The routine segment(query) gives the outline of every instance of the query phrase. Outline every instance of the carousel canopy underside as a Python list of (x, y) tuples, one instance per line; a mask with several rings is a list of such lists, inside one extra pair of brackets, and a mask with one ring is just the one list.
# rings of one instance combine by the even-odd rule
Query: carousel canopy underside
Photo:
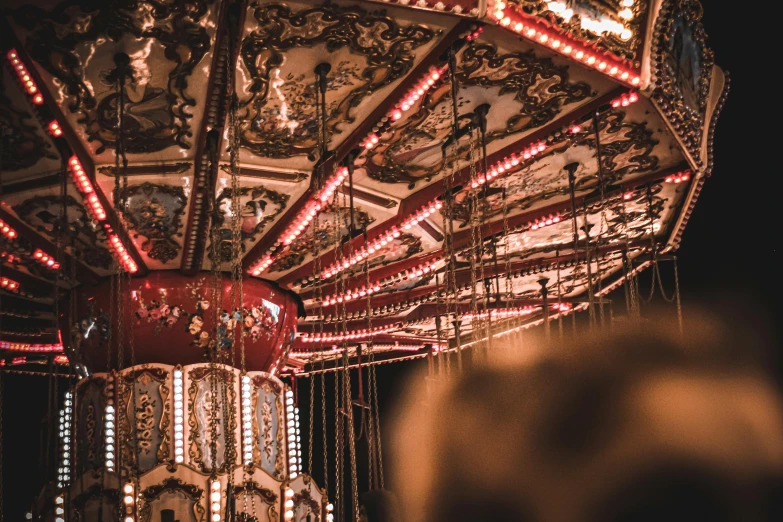
[[(66, 291), (110, 277), (115, 261), (138, 276), (167, 269), (198, 278), (210, 270), (210, 200), (215, 203), (225, 244), (217, 246), (227, 271), (231, 255), (231, 173), (228, 133), (232, 83), (236, 83), (243, 276), (267, 279), (300, 295), (306, 311), (287, 364), (301, 370), (313, 361), (338, 359), (343, 328), (336, 317), (344, 299), (350, 349), (370, 338), (360, 332), (371, 326), (378, 361), (425, 355), (425, 346), (447, 341), (434, 321), (445, 305), (438, 299), (448, 262), (443, 204), (446, 189), (451, 186), (456, 297), (452, 305), (462, 317), (461, 334), (471, 336), (472, 286), (484, 297), (482, 280), (500, 286), (501, 299), (490, 298), (496, 328), (534, 324), (542, 318), (541, 280), (545, 277), (551, 316), (585, 308), (589, 288), (603, 294), (622, 283), (624, 254), (638, 271), (648, 266), (653, 243), (660, 254), (674, 251), (712, 165), (712, 132), (729, 83), (706, 45), (699, 3), (685, 0), (581, 1), (569, 4), (532, 0), (490, 3), (354, 2), (86, 2), (6, 2), (2, 22), (3, 75), (0, 90), (2, 132), (2, 326), (0, 356), (5, 364), (29, 370), (46, 355), (63, 351), (55, 324), (54, 285)], [(117, 52), (128, 54), (132, 76), (126, 85), (124, 115), (127, 184), (119, 188), (130, 209), (123, 219), (113, 208), (118, 92), (111, 78)], [(320, 154), (316, 65), (328, 62), (325, 114), (329, 153)], [(342, 245), (345, 260), (335, 264), (338, 239), (347, 234), (351, 208), (348, 178), (343, 180), (347, 158), (353, 159), (353, 221), (363, 233)], [(63, 179), (67, 185), (68, 247), (58, 253), (60, 198)], [(467, 131), (483, 104), (490, 106), (486, 116), (486, 169), (477, 132)], [(479, 191), (481, 226), (471, 226), (471, 191)], [(458, 140), (453, 137), (453, 83), (457, 85)], [(469, 252), (482, 249), (481, 273), (471, 269)], [(449, 49), (455, 50), (456, 83), (448, 67)], [(574, 209), (579, 229), (574, 242)]]

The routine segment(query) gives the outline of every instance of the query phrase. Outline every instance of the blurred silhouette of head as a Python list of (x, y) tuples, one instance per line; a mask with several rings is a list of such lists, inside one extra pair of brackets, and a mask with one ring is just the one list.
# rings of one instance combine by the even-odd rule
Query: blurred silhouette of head
[(583, 336), (568, 343), (526, 342), (523, 347), (499, 346), (505, 341), (494, 340), (492, 363), (477, 367), (435, 390), (422, 405), (421, 386), (412, 392), (407, 409), (398, 417), (394, 443), (395, 483), (400, 492), (406, 522), (503, 522), (750, 521), (783, 520), (781, 479), (783, 468), (783, 410), (777, 388), (743, 352), (747, 346), (741, 335), (733, 337), (715, 324), (690, 321), (686, 337), (680, 337), (676, 326), (643, 324), (618, 329), (610, 336)]

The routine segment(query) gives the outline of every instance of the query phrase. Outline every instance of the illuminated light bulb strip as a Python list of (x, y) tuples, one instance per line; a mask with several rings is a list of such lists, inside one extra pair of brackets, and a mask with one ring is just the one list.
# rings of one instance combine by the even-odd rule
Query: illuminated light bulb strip
[(295, 431), (296, 451), (298, 470), (303, 473), (302, 458), (301, 440), (300, 433), (300, 429), (299, 408), (295, 406), (294, 409)]
[(134, 486), (132, 482), (128, 482), (123, 485), (123, 499), (124, 511), (125, 515), (123, 519), (126, 522), (134, 522), (135, 501)]
[(115, 468), (115, 453), (114, 449), (115, 441), (115, 431), (116, 427), (114, 401), (114, 375), (108, 374), (106, 381), (106, 405), (104, 409), (104, 414), (105, 430), (104, 434), (105, 438), (105, 466), (106, 470), (112, 472)]
[(56, 120), (52, 120), (48, 125), (48, 130), (51, 135), (55, 137), (60, 137), (63, 135), (63, 131), (61, 126), (60, 125)]
[(548, 216), (542, 216), (541, 218), (537, 218), (533, 221), (527, 224), (529, 230), (534, 231), (544, 227), (559, 223), (562, 219), (561, 214), (558, 212), (554, 215), (550, 213)]
[(58, 494), (55, 498), (55, 516), (56, 514), (55, 522), (64, 522), (64, 497), (62, 494)]
[[(403, 113), (411, 109), (420, 98), (424, 96), (448, 71), (448, 64), (441, 67), (433, 66), (406, 94), (401, 101), (397, 103), (394, 108), (387, 114), (391, 121), (397, 121), (402, 118)], [(365, 146), (365, 148), (373, 148)]]
[(290, 479), (295, 479), (300, 471), (297, 444), (297, 424), (295, 418), (294, 396), (292, 390), (286, 389), (285, 395), (286, 407), (286, 433), (288, 446), (288, 466)]
[(540, 153), (546, 150), (547, 146), (545, 143), (539, 140), (537, 143), (530, 145), (522, 150), (519, 154), (513, 153), (510, 156), (496, 162), (490, 169), (487, 175), (479, 175), (471, 181), (471, 188), (477, 188), (487, 182), (495, 178), (514, 167), (518, 166), (520, 162), (528, 160)]
[(55, 364), (65, 365), (69, 364), (69, 360), (67, 356), (65, 355), (56, 355), (53, 359), (53, 360)]
[(220, 481), (215, 480), (210, 482), (210, 522), (220, 522), (221, 518), (221, 509), (223, 497)]
[[(538, 44), (542, 44), (562, 55), (573, 59), (626, 84), (635, 87), (640, 85), (641, 79), (637, 72), (628, 68), (621, 62), (580, 43), (571, 37), (541, 28), (538, 22), (523, 21), (520, 14), (507, 10), (504, 2), (498, 2), (493, 16), (501, 26), (506, 27), (529, 40)], [(514, 15), (515, 21), (511, 18), (510, 14)]]
[(243, 464), (250, 467), (253, 463), (253, 441), (252, 418), (252, 392), (251, 377), (242, 374), (241, 381), (242, 429), (242, 438)]
[(64, 408), (60, 410), (60, 420), (59, 433), (61, 444), (61, 457), (60, 466), (58, 469), (58, 488), (61, 489), (67, 486), (70, 480), (71, 444), (72, 410), (73, 412), (72, 392), (68, 391), (65, 395)]
[(428, 218), (432, 214), (440, 210), (443, 205), (439, 200), (434, 200), (428, 204), (423, 206), (415, 214), (411, 214), (400, 226), (393, 226), (386, 233), (375, 239), (352, 256), (340, 264), (332, 264), (319, 275), (323, 279), (327, 279), (336, 275), (362, 261), (386, 245), (394, 239), (400, 237), (401, 233), (400, 229), (405, 230), (410, 230), (414, 226)]
[(56, 262), (53, 258), (39, 249), (36, 249), (33, 254), (33, 258), (35, 259), (44, 266), (50, 269), (55, 270), (60, 268), (60, 263)]
[(326, 513), (326, 522), (333, 522), (334, 518), (333, 512), (334, 508), (333, 504), (332, 503), (328, 503), (325, 507)]
[(69, 160), (68, 163), (75, 186), (84, 197), (88, 211), (96, 221), (105, 221), (107, 216), (105, 210), (96, 194), (93, 186), (89, 178), (86, 174), (80, 162), (76, 156), (72, 156)]
[[(278, 240), (276, 246), (281, 244), (285, 247), (291, 245), (296, 239), (308, 226), (318, 213), (332, 196), (336, 190), (348, 176), (348, 171), (347, 167), (341, 166), (337, 171), (326, 183), (322, 189), (313, 197), (307, 201), (303, 209), (299, 211), (291, 224), (287, 227)], [(275, 258), (270, 252), (254, 267), (250, 271), (253, 276), (258, 276), (272, 264)]]
[[(494, 319), (501, 319), (524, 316), (532, 313), (536, 309), (529, 305), (528, 307), (514, 308), (508, 308), (494, 309), (490, 310), (491, 317)], [(462, 315), (461, 319), (466, 320), (470, 320), (476, 317), (480, 319), (486, 319), (489, 315), (485, 310), (475, 315), (472, 313)]]
[(286, 487), (284, 495), (284, 502), (283, 506), (284, 510), (284, 518), (287, 522), (294, 518), (294, 501), (293, 499), (294, 495), (294, 491), (290, 487)]
[(677, 184), (688, 181), (690, 178), (690, 171), (685, 171), (679, 172), (675, 174), (668, 175), (664, 180), (664, 182)]
[(172, 374), (173, 400), (174, 402), (174, 456), (175, 463), (179, 464), (184, 462), (184, 416), (183, 373), (180, 368), (175, 368)]
[(63, 350), (62, 344), (34, 344), (0, 341), (0, 349), (4, 350), (13, 351), (43, 352), (59, 352)]
[(108, 237), (110, 247), (113, 249), (116, 257), (126, 272), (132, 273), (136, 273), (139, 268), (128, 252), (117, 235), (111, 233)]
[(626, 107), (638, 101), (639, 97), (638, 93), (634, 91), (631, 91), (616, 98), (611, 101), (611, 105), (613, 108)]
[(0, 220), (0, 231), (7, 239), (11, 240), (17, 238), (18, 234), (12, 227), (2, 220)]
[[(381, 281), (376, 281), (368, 287), (364, 285), (360, 288), (349, 290), (341, 294), (329, 295), (323, 298), (323, 306), (330, 306), (339, 303), (346, 302), (370, 295), (381, 291), (382, 287)], [(438, 257), (426, 263), (422, 264), (410, 269), (404, 270), (393, 275), (383, 282), (383, 286), (396, 283), (400, 281), (414, 277), (420, 277), (434, 270), (436, 265), (443, 259)]]
[(400, 328), (400, 324), (395, 324), (393, 325), (377, 327), (370, 329), (353, 330), (343, 333), (334, 335), (332, 334), (313, 334), (312, 336), (302, 333), (301, 340), (306, 343), (329, 342), (338, 342), (346, 340), (353, 340), (391, 332)]
[(28, 95), (30, 95), (34, 104), (39, 105), (43, 103), (44, 99), (36, 84), (30, 75), (28, 70), (19, 57), (18, 52), (14, 49), (10, 49), (6, 55), (11, 65), (14, 69), (20, 81), (24, 87)]
[(16, 281), (3, 276), (0, 280), (0, 288), (14, 292), (19, 292), (20, 284)]

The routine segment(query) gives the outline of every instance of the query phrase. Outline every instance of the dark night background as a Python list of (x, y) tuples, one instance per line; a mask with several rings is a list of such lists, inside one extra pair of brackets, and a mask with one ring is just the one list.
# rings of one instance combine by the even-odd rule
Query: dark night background
[[(731, 91), (717, 126), (715, 142), (715, 167), (701, 194), (686, 230), (678, 255), (685, 322), (690, 311), (701, 309), (739, 327), (750, 325), (752, 330), (768, 336), (771, 370), (780, 375), (780, 343), (779, 306), (777, 302), (780, 234), (774, 232), (780, 222), (775, 192), (769, 185), (779, 171), (765, 148), (759, 144), (756, 130), (765, 126), (758, 120), (764, 118), (767, 127), (778, 124), (767, 108), (774, 105), (774, 92), (764, 91), (761, 82), (769, 70), (758, 66), (752, 57), (767, 47), (755, 37), (764, 31), (756, 26), (759, 19), (754, 15), (736, 12), (741, 8), (737, 2), (711, 2), (704, 0), (704, 25), (718, 65), (731, 74)], [(21, 521), (30, 503), (40, 490), (43, 478), (42, 436), (47, 404), (47, 378), (4, 374), (3, 430), (4, 436), (3, 460), (6, 521)], [(389, 428), (388, 413), (400, 396), (405, 378), (421, 361), (379, 366), (378, 375), (382, 427)], [(300, 387), (302, 418), (306, 423), (309, 388), (308, 380), (302, 380)], [(321, 455), (316, 444), (314, 462), (314, 475), (321, 485)], [(738, 31), (737, 18), (753, 16), (753, 25), (747, 18)], [(642, 278), (642, 288), (650, 288), (648, 270)], [(307, 425), (302, 428), (302, 445), (306, 452)], [(389, 452), (385, 451), (387, 470), (390, 463)], [(327, 381), (327, 389), (333, 389), (331, 377)], [(621, 289), (609, 297), (618, 299)], [(316, 398), (321, 383), (316, 380)], [(320, 431), (316, 428), (316, 441), (320, 440)], [(332, 448), (328, 459), (334, 464)], [(316, 414), (316, 427), (321, 425)], [(615, 307), (618, 316), (622, 308)]]

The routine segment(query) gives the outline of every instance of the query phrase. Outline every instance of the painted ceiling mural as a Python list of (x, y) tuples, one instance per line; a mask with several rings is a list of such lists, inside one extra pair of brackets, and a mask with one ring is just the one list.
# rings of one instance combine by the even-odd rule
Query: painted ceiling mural
[(145, 182), (142, 184), (129, 186), (120, 190), (121, 200), (127, 201), (128, 212), (125, 217), (127, 227), (142, 252), (151, 260), (156, 261), (164, 265), (178, 258), (181, 251), (182, 225), (182, 217), (185, 211), (187, 199), (183, 186)]
[(126, 151), (130, 154), (159, 152), (170, 147), (187, 150), (193, 146), (193, 111), (198, 102), (191, 91), (191, 77), (210, 51), (213, 36), (209, 27), (214, 27), (214, 0), (163, 2), (140, 0), (122, 0), (115, 2), (66, 0), (49, 9), (29, 4), (17, 8), (10, 13), (15, 23), (26, 32), (25, 46), (29, 54), (52, 79), (73, 122), (100, 156), (107, 148), (115, 148), (118, 100), (114, 54), (95, 51), (107, 46), (128, 56), (124, 122)]
[[(290, 199), (290, 194), (277, 191), (262, 185), (240, 187), (239, 192), (241, 221), (240, 226), (240, 233), (242, 241), (242, 253), (246, 252), (248, 247), (256, 242), (267, 226), (275, 221), (287, 207)], [(221, 242), (219, 249), (221, 262), (229, 262), (232, 257), (231, 241), (232, 237), (232, 224), (233, 218), (231, 209), (232, 199), (232, 188), (223, 188), (219, 193), (216, 202), (218, 215), (221, 219), (219, 231)]]
[[(458, 56), (458, 76), (460, 87), (457, 104), (461, 125), (468, 125), (477, 106), (490, 101), (491, 105), (487, 118), (487, 144), (534, 129), (554, 119), (566, 105), (582, 101), (594, 94), (592, 87), (583, 81), (574, 81), (569, 77), (569, 66), (556, 64), (553, 60), (529, 50), (518, 52), (504, 52), (496, 44), (480, 40), (464, 49)], [(414, 114), (392, 128), (392, 136), (369, 153), (364, 168), (369, 178), (385, 183), (407, 183), (409, 189), (414, 188), (419, 180), (430, 181), (443, 171), (453, 168), (455, 162), (463, 163), (467, 160), (471, 146), (468, 139), (461, 140), (455, 157), (453, 147), (442, 147), (453, 133), (453, 121), (450, 85), (446, 82), (422, 96)]]
[(437, 32), (426, 25), (401, 23), (381, 12), (369, 12), (355, 5), (348, 7), (327, 3), (321, 6), (252, 2), (247, 17), (253, 20), (253, 30), (243, 38), (241, 49), (241, 64), (249, 82), (244, 88), (245, 94), (240, 100), (242, 115), (240, 140), (242, 146), (259, 156), (279, 159), (303, 155), (315, 158), (320, 117), (316, 108), (316, 87), (314, 69), (318, 62), (312, 62), (312, 54), (306, 51), (316, 49), (331, 63), (326, 98), (327, 132), (334, 147), (334, 136), (343, 134), (349, 124), (354, 123), (356, 110), (365, 98), (405, 76), (414, 64), (417, 49), (432, 42)]

